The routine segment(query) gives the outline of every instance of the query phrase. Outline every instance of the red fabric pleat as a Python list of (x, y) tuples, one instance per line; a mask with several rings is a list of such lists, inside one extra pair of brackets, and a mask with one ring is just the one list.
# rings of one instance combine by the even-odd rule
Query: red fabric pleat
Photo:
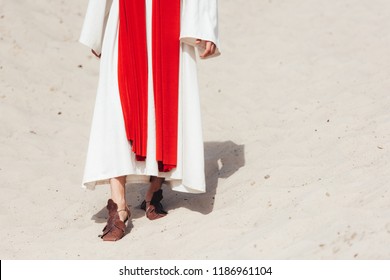
[(139, 160), (145, 159), (147, 149), (147, 109), (148, 75), (147, 52), (146, 29), (146, 14), (145, 1), (139, 0), (132, 1), (120, 0), (119, 15), (120, 20), (119, 29), (118, 54), (118, 83), (127, 137), (132, 144), (132, 149)]
[[(153, 0), (152, 21), (152, 52), (153, 78), (156, 127), (156, 157), (160, 171), (166, 172), (176, 167), (177, 163), (178, 107), (179, 73), (179, 59), (180, 44), (179, 40), (180, 28), (180, 0)], [(119, 31), (118, 66), (118, 83), (127, 137), (132, 144), (132, 149), (136, 156), (137, 160), (145, 160), (147, 143), (148, 85), (148, 63), (146, 29), (146, 17), (145, 0), (120, 0), (119, 13), (120, 18)]]
[(152, 21), (153, 31), (153, 68), (154, 90), (156, 114), (156, 137), (157, 141), (156, 146), (157, 159), (159, 162), (159, 167), (160, 171), (167, 172), (174, 168), (177, 162), (178, 99), (178, 94), (179, 58), (180, 42), (179, 44), (180, 28), (180, 0), (153, 0), (153, 16)]

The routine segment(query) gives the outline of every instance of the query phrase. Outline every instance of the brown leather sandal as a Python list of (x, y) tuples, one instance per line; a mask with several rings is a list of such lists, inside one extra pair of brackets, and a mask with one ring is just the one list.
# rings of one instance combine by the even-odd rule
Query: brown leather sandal
[(166, 213), (158, 212), (156, 208), (152, 203), (151, 205), (151, 201), (146, 201), (146, 217), (150, 220), (155, 220), (166, 216), (167, 215)]
[(146, 217), (150, 220), (155, 220), (164, 217), (168, 214), (166, 210), (164, 210), (163, 205), (162, 207), (161, 201), (163, 198), (162, 193), (162, 189), (159, 190), (153, 193), (153, 196), (151, 201), (146, 201), (144, 200), (141, 205), (140, 208), (146, 211)]
[[(116, 241), (120, 239), (124, 236), (126, 228), (126, 223), (128, 220), (130, 216), (130, 211), (128, 207), (124, 209), (118, 210), (118, 205), (111, 199), (108, 200), (107, 208), (109, 212), (109, 215), (107, 223), (103, 230), (103, 233), (98, 237), (100, 237), (105, 241)], [(128, 217), (124, 220), (126, 221), (121, 221), (118, 213), (122, 211), (126, 211)]]

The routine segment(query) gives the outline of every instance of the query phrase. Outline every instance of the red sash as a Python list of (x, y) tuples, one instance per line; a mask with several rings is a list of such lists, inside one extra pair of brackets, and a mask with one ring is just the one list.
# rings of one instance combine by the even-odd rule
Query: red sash
[[(156, 156), (159, 166), (159, 171), (166, 172), (176, 167), (177, 161), (178, 107), (179, 69), (179, 58), (180, 44), (179, 40), (180, 28), (180, 0), (153, 0), (152, 21), (152, 59), (156, 129)], [(119, 9), (119, 19), (118, 78), (119, 90), (127, 137), (132, 144), (132, 151), (136, 154), (137, 160), (145, 160), (147, 152), (148, 83), (148, 63), (146, 29), (146, 13), (145, 0), (120, 0)]]

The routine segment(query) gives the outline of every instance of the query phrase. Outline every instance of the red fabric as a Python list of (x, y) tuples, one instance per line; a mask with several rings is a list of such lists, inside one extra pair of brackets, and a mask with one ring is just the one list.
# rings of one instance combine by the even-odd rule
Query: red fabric
[[(180, 32), (180, 0), (153, 0), (152, 21), (152, 56), (154, 95), (156, 118), (156, 156), (160, 171), (166, 172), (176, 167), (177, 163), (178, 103), (179, 52), (180, 48), (179, 36)], [(148, 63), (146, 33), (146, 19), (145, 0), (120, 0), (120, 12), (118, 62), (118, 81), (121, 101), (127, 136), (132, 145), (133, 151), (136, 155), (137, 160), (145, 160), (146, 156), (147, 137), (148, 75)]]
[(180, 25), (180, 0), (153, 0), (153, 23), (152, 27), (153, 37), (153, 66), (154, 90), (156, 113), (156, 137), (157, 141), (156, 146), (157, 159), (160, 164), (160, 171), (167, 172), (176, 166), (177, 156), (177, 145), (178, 88), (179, 62), (179, 47)]
[(119, 4), (120, 5), (119, 12), (120, 22), (119, 26), (118, 67), (118, 82), (121, 102), (127, 136), (128, 140), (132, 142), (132, 149), (139, 159), (146, 158), (147, 124), (147, 104), (148, 78), (146, 28), (146, 16), (145, 1), (140, 0), (136, 1), (129, 1), (121, 0)]

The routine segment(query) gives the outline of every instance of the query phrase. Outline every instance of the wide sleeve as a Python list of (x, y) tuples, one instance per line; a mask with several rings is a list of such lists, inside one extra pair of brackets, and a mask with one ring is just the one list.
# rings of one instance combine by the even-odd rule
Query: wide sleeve
[(195, 43), (197, 39), (213, 42), (217, 47), (215, 54), (212, 56), (216, 56), (220, 54), (220, 47), (218, 33), (218, 0), (182, 0), (181, 27), (180, 40), (184, 43), (200, 48), (201, 52), (205, 44), (203, 41), (203, 45), (197, 46)]
[(103, 39), (107, 21), (110, 9), (112, 4), (112, 0), (89, 0), (88, 6), (84, 22), (79, 40), (79, 42), (85, 45), (94, 50), (97, 54), (101, 53)]

